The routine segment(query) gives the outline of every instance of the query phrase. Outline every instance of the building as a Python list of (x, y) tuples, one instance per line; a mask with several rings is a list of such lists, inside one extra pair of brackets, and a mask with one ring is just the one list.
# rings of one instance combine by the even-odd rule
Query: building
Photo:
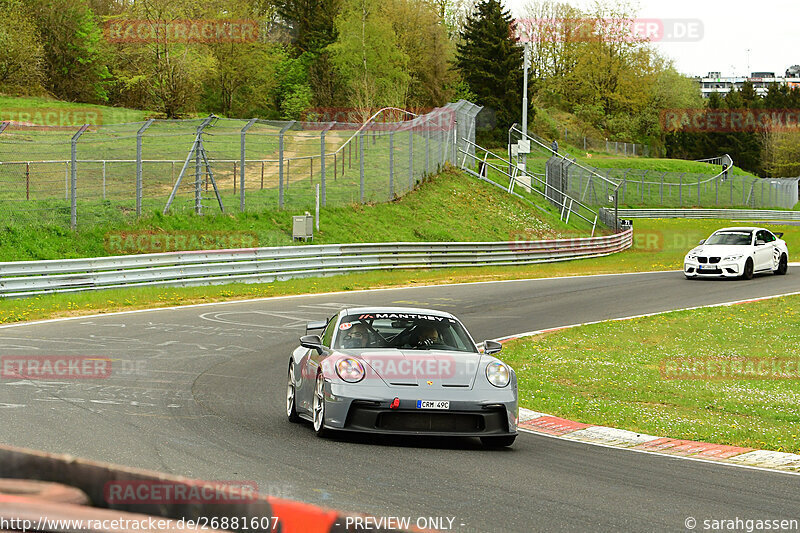
[(704, 98), (708, 98), (711, 93), (717, 92), (723, 95), (728, 93), (734, 85), (740, 91), (745, 82), (750, 81), (758, 94), (763, 97), (767, 93), (769, 85), (775, 83), (788, 85), (794, 87), (800, 87), (800, 65), (795, 65), (786, 70), (785, 76), (779, 77), (773, 72), (752, 72), (749, 77), (740, 76), (732, 77), (723, 77), (720, 72), (709, 72), (706, 77), (696, 78), (700, 84), (701, 93)]

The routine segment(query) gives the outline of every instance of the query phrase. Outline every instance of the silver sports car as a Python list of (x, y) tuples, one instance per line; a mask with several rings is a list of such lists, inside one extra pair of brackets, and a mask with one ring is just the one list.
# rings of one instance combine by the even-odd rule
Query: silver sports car
[(306, 335), (300, 339), (301, 346), (294, 350), (289, 360), (286, 408), (289, 421), (309, 420), (320, 437), (336, 430), (405, 435), (478, 436), (486, 447), (511, 446), (517, 434), (518, 403), (516, 375), (510, 367), (492, 355), (500, 351), (501, 344), (485, 340), (483, 353), (458, 319), (449, 313), (427, 309), (371, 307), (342, 310), (325, 322), (308, 323), (307, 330), (323, 329), (322, 335)]

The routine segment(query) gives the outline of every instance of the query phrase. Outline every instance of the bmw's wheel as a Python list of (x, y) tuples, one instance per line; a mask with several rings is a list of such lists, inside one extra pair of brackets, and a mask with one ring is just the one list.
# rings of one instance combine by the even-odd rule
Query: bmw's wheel
[(754, 268), (752, 259), (748, 258), (746, 261), (743, 272), (740, 278), (746, 280), (750, 280), (753, 278), (753, 274)]
[(788, 270), (788, 259), (786, 254), (782, 254), (780, 260), (778, 267), (775, 271), (775, 274), (779, 275), (783, 275), (787, 274)]
[(322, 437), (326, 436), (328, 434), (328, 430), (324, 427), (325, 413), (324, 384), (324, 379), (322, 373), (319, 373), (316, 380), (313, 401), (313, 426), (317, 436)]
[(484, 447), (489, 448), (499, 448), (511, 446), (514, 442), (516, 438), (516, 435), (509, 435), (507, 436), (493, 436), (481, 437), (480, 440)]
[(298, 422), (300, 418), (296, 410), (296, 392), (294, 368), (294, 364), (292, 361), (289, 366), (288, 377), (286, 400), (286, 410), (289, 421), (294, 422)]

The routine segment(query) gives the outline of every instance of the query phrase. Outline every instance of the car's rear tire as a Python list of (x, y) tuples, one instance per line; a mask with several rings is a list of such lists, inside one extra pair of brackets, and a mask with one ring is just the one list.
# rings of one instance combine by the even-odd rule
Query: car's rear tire
[(288, 373), (287, 386), (286, 408), (288, 420), (291, 422), (299, 422), (300, 418), (296, 410), (296, 390), (294, 370), (294, 363), (290, 362)]
[(747, 280), (751, 280), (753, 277), (754, 268), (752, 259), (748, 258), (746, 261), (743, 272), (740, 279)]
[(325, 437), (329, 434), (329, 430), (324, 427), (325, 417), (324, 381), (324, 377), (320, 371), (317, 375), (314, 390), (314, 394), (312, 406), (313, 425), (314, 430), (318, 437)]
[(786, 254), (782, 254), (780, 260), (778, 267), (774, 273), (778, 275), (783, 275), (787, 274), (788, 270), (788, 258)]
[(508, 447), (512, 445), (516, 439), (516, 435), (508, 435), (506, 436), (494, 436), (480, 437), (481, 442), (484, 447), (489, 448), (499, 448)]

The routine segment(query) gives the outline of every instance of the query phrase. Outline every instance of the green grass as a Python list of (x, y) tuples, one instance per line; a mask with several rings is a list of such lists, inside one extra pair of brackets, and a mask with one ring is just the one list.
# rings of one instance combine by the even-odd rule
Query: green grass
[[(523, 236), (531, 240), (572, 234), (575, 230), (560, 222), (556, 210), (540, 211), (492, 186), (474, 179), (455, 169), (449, 168), (439, 175), (426, 180), (410, 193), (393, 202), (322, 208), (320, 218), (320, 231), (315, 233), (313, 244), (408, 241), (507, 241)], [(75, 233), (57, 224), (46, 226), (10, 226), (0, 233), (0, 260), (5, 261), (50, 259), (115, 255), (120, 251), (106, 249), (107, 236), (127, 232), (166, 234), (177, 232), (252, 232), (256, 234), (259, 246), (291, 245), (291, 216), (303, 214), (302, 210), (272, 210), (241, 213), (236, 211), (224, 215), (212, 212), (204, 217), (180, 212), (164, 216), (157, 212), (133, 224), (101, 222), (84, 225)], [(114, 220), (110, 212), (105, 220)]]
[(678, 379), (660, 369), (684, 360), (741, 359), (752, 362), (760, 359), (789, 358), (796, 365), (800, 358), (800, 297), (793, 296), (748, 304), (677, 312), (625, 321), (611, 321), (554, 332), (507, 343), (502, 356), (518, 373), (520, 405), (539, 411), (593, 424), (611, 426), (654, 435), (790, 452), (800, 452), (800, 390), (797, 386), (798, 373), (791, 379)]
[[(45, 124), (56, 126), (81, 126), (88, 117), (92, 125), (103, 124), (114, 124), (141, 121), (156, 115), (154, 111), (149, 111), (107, 106), (60, 101), (55, 99), (42, 97), (13, 97), (0, 94), (0, 120), (20, 120), (20, 113), (26, 113), (34, 117), (44, 117)], [(44, 114), (52, 111), (60, 113), (56, 116)], [(87, 115), (78, 112), (96, 113)]]

